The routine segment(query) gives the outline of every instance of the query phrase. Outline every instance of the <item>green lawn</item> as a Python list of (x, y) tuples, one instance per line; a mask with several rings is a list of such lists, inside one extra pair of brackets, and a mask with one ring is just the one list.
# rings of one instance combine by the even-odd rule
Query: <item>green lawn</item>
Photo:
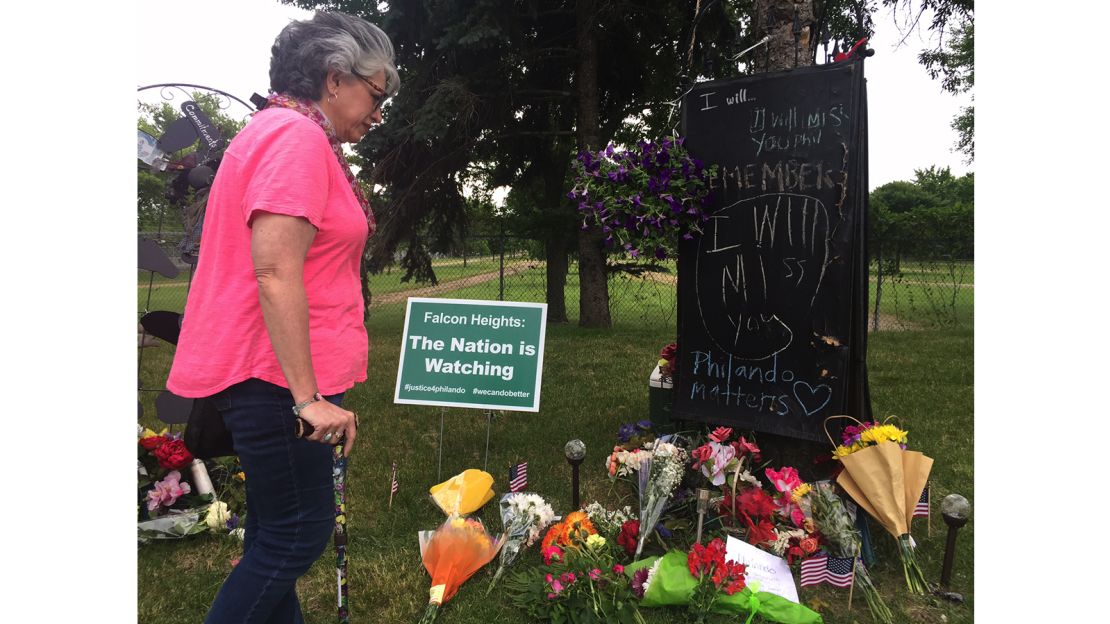
[[(429, 580), (420, 563), (415, 531), (437, 527), (443, 516), (427, 497), (427, 487), (436, 482), (436, 442), (441, 414), (434, 408), (391, 404), (400, 342), (400, 304), (376, 310), (370, 322), (371, 350), (369, 381), (350, 392), (347, 405), (362, 415), (360, 442), (350, 466), (350, 597), (354, 621), (415, 622), (424, 609)], [(641, 304), (630, 294), (627, 303), (615, 303), (616, 329), (605, 331), (555, 325), (548, 330), (541, 413), (508, 413), (493, 420), (489, 460), (497, 491), (504, 491), (506, 469), (513, 462), (528, 460), (530, 489), (548, 496), (560, 514), (569, 511), (569, 470), (561, 454), (564, 443), (575, 436), (584, 440), (590, 452), (583, 467), (583, 501), (630, 502), (632, 493), (624, 484), (610, 485), (602, 466), (619, 424), (645, 417), (647, 413), (646, 379), (660, 347), (673, 339), (674, 328), (662, 322), (641, 327), (627, 318)], [(914, 522), (921, 563), (929, 579), (938, 580), (945, 536), (938, 509), (940, 498), (957, 491), (973, 503), (973, 336), (970, 329), (880, 333), (870, 338), (869, 368), (875, 415), (897, 414), (910, 429), (912, 446), (937, 459), (932, 478), (934, 498), (933, 537), (926, 535), (924, 518)], [(199, 623), (238, 551), (238, 543), (227, 537), (200, 535), (183, 542), (157, 542), (138, 549), (138, 622), (160, 624)], [(906, 595), (892, 540), (873, 530), (880, 561), (872, 574), (899, 622), (946, 622), (954, 624), (973, 622), (973, 600), (961, 606)], [(446, 413), (443, 476), (484, 465), (485, 418), (481, 412), (453, 408)], [(461, 624), (525, 621), (503, 595), (482, 596), (489, 574), (484, 569), (440, 612), (440, 621)], [(335, 580), (332, 555), (323, 556), (298, 585), (309, 623), (334, 622)], [(800, 590), (803, 602), (820, 607), (830, 624), (871, 621), (858, 595), (851, 616), (845, 613), (848, 592), (828, 588)], [(970, 594), (973, 587), (973, 523), (962, 531), (953, 588)], [(681, 610), (643, 610), (648, 623), (690, 622)], [(392, 509), (387, 509), (390, 462), (397, 461), (401, 488)], [(171, 347), (145, 353), (149, 364), (168, 365)], [(494, 503), (480, 513), (489, 526), (500, 527)], [(535, 565), (539, 558), (534, 548), (520, 565)], [(145, 423), (154, 425), (152, 404), (147, 406)]]

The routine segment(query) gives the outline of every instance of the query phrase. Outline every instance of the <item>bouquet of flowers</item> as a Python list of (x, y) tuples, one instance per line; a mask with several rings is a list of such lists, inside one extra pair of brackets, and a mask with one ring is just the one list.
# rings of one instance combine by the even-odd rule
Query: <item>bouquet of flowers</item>
[[(624, 567), (615, 562), (611, 541), (592, 531), (592, 525), (584, 512), (572, 512), (564, 523), (553, 526), (548, 535), (551, 539), (552, 556), (545, 558), (545, 567), (524, 570), (513, 574), (505, 582), (515, 605), (526, 611), (533, 620), (556, 622), (601, 622), (609, 624), (644, 623), (633, 601), (629, 579), (624, 573)], [(565, 551), (558, 549), (558, 542), (565, 546)]]
[(709, 197), (708, 181), (716, 166), (707, 170), (700, 161), (689, 156), (684, 147), (684, 139), (665, 138), (661, 142), (639, 141), (635, 149), (617, 151), (612, 142), (599, 152), (582, 151), (573, 165), (576, 177), (574, 186), (568, 195), (571, 200), (579, 202), (578, 209), (583, 219), (583, 230), (592, 225), (600, 227), (608, 246), (617, 246), (636, 259), (643, 253), (661, 260), (674, 252), (679, 238), (693, 239), (693, 232), (702, 233), (701, 224), (709, 220), (704, 209)]
[[(857, 558), (860, 552), (860, 535), (842, 502), (833, 490), (832, 484), (828, 482), (818, 482), (811, 490), (803, 495), (802, 502), (809, 510), (825, 541), (825, 547), (831, 555), (842, 558)], [(875, 587), (866, 568), (858, 561), (854, 568), (854, 584), (863, 594), (874, 619), (883, 624), (893, 624), (892, 614)]]
[(500, 560), (498, 568), (487, 590), (487, 595), (494, 587), (506, 569), (515, 563), (523, 549), (535, 543), (539, 538), (542, 531), (554, 520), (554, 510), (540, 495), (517, 492), (503, 495), (500, 501), (500, 512), (505, 532), (506, 540), (500, 552)]
[(627, 449), (622, 445), (616, 445), (606, 461), (606, 469), (611, 481), (621, 477), (630, 476), (638, 470), (641, 464), (640, 458), (645, 452), (641, 449), (637, 448)]
[(422, 531), (418, 535), (422, 561), (432, 580), (428, 605), (420, 624), (429, 624), (435, 621), (440, 605), (451, 599), (456, 593), (460, 585), (468, 579), (479, 569), (495, 557), (504, 539), (495, 540), (487, 533), (481, 522), (475, 519), (454, 516), (450, 518), (436, 531)]
[(747, 482), (757, 487), (761, 485), (749, 472), (748, 468), (761, 459), (760, 450), (754, 443), (747, 440), (742, 436), (731, 442), (727, 441), (733, 434), (732, 428), (718, 427), (709, 436), (709, 440), (690, 453), (694, 460), (693, 469), (701, 472), (714, 486), (732, 488), (735, 492), (738, 482)]
[(863, 422), (856, 425), (848, 425), (842, 432), (842, 443), (835, 447), (833, 454), (836, 458), (843, 457), (864, 448), (886, 441), (897, 443), (902, 450), (907, 449), (908, 432), (903, 430), (892, 424), (873, 422)]
[(541, 553), (547, 566), (554, 561), (564, 560), (565, 550), (576, 547), (582, 543), (591, 536), (596, 535), (597, 531), (587, 514), (581, 510), (569, 513), (566, 518), (550, 527), (541, 544)]
[(804, 606), (777, 595), (760, 591), (754, 583), (749, 586), (739, 566), (723, 559), (723, 545), (717, 546), (711, 542), (709, 547), (695, 547), (697, 554), (672, 550), (660, 557), (651, 557), (628, 565), (624, 572), (632, 577), (632, 591), (642, 607), (685, 606), (699, 614), (708, 613), (739, 615), (748, 613), (748, 623), (757, 615), (766, 620), (783, 624), (819, 624), (823, 621), (819, 614)]
[(765, 469), (765, 474), (777, 492), (774, 499), (778, 507), (777, 512), (781, 517), (789, 521), (796, 527), (803, 527), (805, 519), (805, 514), (797, 503), (812, 487), (802, 481), (796, 469), (788, 466), (778, 471), (769, 468)]
[(189, 481), (190, 470), (193, 458), (186, 448), (179, 434), (157, 433), (140, 425), (138, 429), (138, 484), (140, 500), (138, 519), (138, 536), (141, 543), (151, 539), (184, 537), (206, 530), (203, 507), (213, 499), (211, 492), (198, 493)]
[(714, 538), (706, 547), (695, 543), (687, 557), (687, 566), (692, 576), (698, 581), (689, 604), (690, 611), (696, 614), (698, 623), (703, 622), (710, 612), (721, 593), (731, 596), (745, 587), (745, 577), (746, 567), (742, 564), (733, 563), (725, 560), (725, 543), (719, 538)]
[(214, 463), (214, 472), (210, 475), (204, 462), (193, 457), (185, 446), (181, 434), (171, 434), (164, 430), (160, 434), (139, 424), (138, 429), (138, 486), (140, 495), (138, 537), (141, 542), (157, 539), (169, 539), (180, 538), (206, 531), (231, 532), (241, 536), (239, 511), (244, 507), (244, 497), (234, 486), (244, 480), (241, 470), (229, 471), (224, 463), (237, 463), (237, 458), (222, 458)]
[(837, 476), (837, 482), (863, 509), (880, 523), (897, 540), (907, 586), (912, 593), (923, 595), (928, 592), (928, 584), (915, 556), (909, 532), (915, 505), (925, 487), (933, 460), (919, 452), (905, 450), (908, 433), (892, 425), (869, 423), (861, 423), (851, 431), (846, 427), (842, 444), (836, 447), (835, 453), (845, 469)]
[(686, 451), (672, 443), (660, 439), (651, 444), (649, 452), (640, 453), (640, 466), (638, 471), (639, 519), (639, 537), (634, 557), (640, 557), (646, 540), (658, 522), (667, 502), (681, 481), (685, 470)]
[(615, 539), (621, 533), (623, 525), (635, 517), (631, 507), (627, 506), (614, 510), (609, 510), (596, 501), (585, 506), (584, 511), (598, 533), (609, 539)]

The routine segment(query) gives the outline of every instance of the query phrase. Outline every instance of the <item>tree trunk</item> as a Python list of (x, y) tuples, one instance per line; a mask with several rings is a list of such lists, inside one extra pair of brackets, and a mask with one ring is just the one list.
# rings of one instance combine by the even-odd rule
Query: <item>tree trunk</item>
[[(598, 149), (599, 119), (598, 50), (596, 27), (597, 18), (595, 0), (579, 0), (576, 4), (576, 35), (579, 58), (576, 77), (578, 101), (577, 132), (579, 150)], [(592, 226), (578, 233), (580, 295), (580, 327), (611, 327), (605, 253), (601, 230)]]
[(546, 268), (546, 301), (548, 306), (547, 323), (567, 323), (568, 319), (565, 298), (565, 288), (568, 271), (568, 257), (567, 238), (563, 232), (550, 232), (545, 242)]
[(569, 231), (564, 222), (563, 213), (570, 211), (565, 195), (565, 183), (568, 166), (561, 139), (552, 139), (548, 147), (544, 164), (544, 184), (543, 199), (546, 211), (554, 216), (547, 221), (545, 240), (546, 274), (546, 301), (548, 306), (547, 323), (568, 323), (565, 296), (566, 279), (568, 275), (568, 244), (570, 240)]
[[(812, 65), (812, 44), (811, 39), (815, 17), (812, 0), (756, 0), (753, 25), (761, 34), (770, 34), (771, 38), (767, 45), (767, 49), (760, 49), (751, 53), (756, 55), (755, 66), (766, 71), (776, 71)], [(802, 28), (797, 46), (797, 57), (793, 30), (795, 10), (797, 11), (799, 24)], [(772, 12), (773, 24), (767, 32), (768, 12)]]

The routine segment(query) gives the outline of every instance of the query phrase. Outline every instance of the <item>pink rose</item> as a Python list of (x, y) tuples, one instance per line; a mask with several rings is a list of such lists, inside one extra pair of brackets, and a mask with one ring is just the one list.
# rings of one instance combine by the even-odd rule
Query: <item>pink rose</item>
[(765, 473), (767, 477), (778, 491), (784, 493), (789, 493), (802, 484), (802, 482), (796, 470), (792, 467), (784, 467), (782, 470), (777, 472), (770, 468), (766, 469)]

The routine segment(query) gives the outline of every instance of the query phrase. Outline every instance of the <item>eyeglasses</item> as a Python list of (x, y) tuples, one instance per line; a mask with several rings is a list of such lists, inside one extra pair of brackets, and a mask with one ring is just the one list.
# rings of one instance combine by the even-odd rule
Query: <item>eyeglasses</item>
[(368, 78), (357, 73), (352, 72), (354, 76), (356, 76), (370, 86), (376, 93), (371, 93), (371, 97), (373, 97), (375, 101), (375, 105), (373, 111), (379, 111), (381, 108), (389, 99), (384, 88), (378, 85)]

